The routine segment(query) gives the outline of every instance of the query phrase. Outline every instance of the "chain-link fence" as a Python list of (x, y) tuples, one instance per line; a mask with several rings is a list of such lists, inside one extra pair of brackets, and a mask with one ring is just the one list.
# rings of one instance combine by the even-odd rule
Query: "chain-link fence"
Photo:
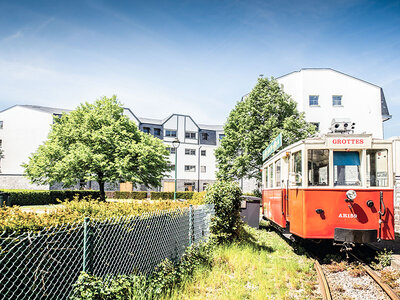
[(153, 271), (154, 267), (167, 258), (171, 260), (179, 259), (184, 252), (186, 247), (207, 238), (209, 231), (211, 217), (214, 213), (213, 205), (202, 205), (194, 207), (174, 210), (149, 213), (134, 217), (124, 217), (105, 220), (92, 220), (85, 218), (84, 222), (79, 224), (71, 224), (45, 229), (37, 233), (26, 233), (19, 235), (0, 235), (0, 299), (67, 299), (73, 290), (73, 286), (82, 270), (97, 276), (139, 273), (147, 274)]

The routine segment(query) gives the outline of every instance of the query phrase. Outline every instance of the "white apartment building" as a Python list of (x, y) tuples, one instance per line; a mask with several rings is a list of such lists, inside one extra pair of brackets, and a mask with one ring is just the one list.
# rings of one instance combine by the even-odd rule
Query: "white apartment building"
[[(171, 142), (177, 137), (181, 143), (177, 149), (177, 191), (203, 191), (206, 185), (215, 181), (215, 160), (214, 151), (223, 136), (223, 127), (218, 125), (204, 125), (196, 123), (189, 115), (174, 114), (164, 119), (157, 119), (139, 118), (128, 108), (123, 112), (138, 125), (139, 129), (163, 140), (169, 146), (171, 166), (175, 166), (175, 153)], [(48, 186), (50, 185), (39, 186), (30, 184), (29, 180), (23, 175), (24, 171), (20, 164), (28, 161), (29, 157), (47, 138), (54, 116), (60, 116), (64, 112), (68, 112), (70, 110), (30, 105), (16, 105), (0, 112), (0, 145), (4, 152), (4, 158), (0, 160), (0, 188), (15, 189), (59, 189), (60, 185)], [(162, 186), (160, 190), (167, 191), (174, 191), (174, 169), (161, 181)], [(120, 188), (115, 184), (106, 185), (106, 190), (114, 190)], [(88, 187), (96, 188), (98, 184), (91, 182)], [(144, 187), (137, 187), (136, 190), (147, 189)]]
[(327, 133), (331, 124), (332, 119), (343, 118), (349, 119), (355, 123), (355, 133), (370, 133), (376, 138), (383, 138), (383, 122), (391, 119), (382, 88), (376, 85), (343, 73), (329, 68), (306, 68), (281, 76), (276, 79), (283, 86), (283, 90), (292, 97), (293, 100), (297, 102), (299, 111), (305, 112), (305, 117), (307, 121), (315, 124), (321, 133)]

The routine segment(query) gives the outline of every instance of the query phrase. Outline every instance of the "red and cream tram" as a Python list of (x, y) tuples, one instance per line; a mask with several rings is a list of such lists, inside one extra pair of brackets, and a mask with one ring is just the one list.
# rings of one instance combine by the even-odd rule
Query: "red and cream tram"
[(373, 242), (380, 239), (385, 240), (394, 240), (393, 187), (392, 145), (390, 141), (375, 139), (370, 135), (364, 134), (339, 134), (333, 133), (318, 137), (305, 139), (291, 145), (280, 151), (275, 155), (264, 162), (262, 170), (263, 180), (262, 203), (264, 217), (271, 221), (284, 230), (287, 234), (296, 236), (306, 239), (331, 239), (337, 244), (349, 245), (359, 243)]

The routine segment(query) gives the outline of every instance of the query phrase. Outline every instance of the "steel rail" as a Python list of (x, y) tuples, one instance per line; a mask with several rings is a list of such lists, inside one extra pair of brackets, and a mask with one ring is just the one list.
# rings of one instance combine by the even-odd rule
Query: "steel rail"
[[(391, 300), (400, 300), (400, 298), (389, 285), (383, 282), (378, 274), (369, 267), (369, 266), (362, 264), (362, 266), (369, 276), (373, 278), (375, 282), (379, 285)], [(349, 253), (352, 257), (358, 261), (358, 262), (363, 263), (361, 259), (360, 259), (355, 255), (353, 253)]]
[(324, 300), (332, 300), (332, 299), (329, 286), (324, 273), (321, 266), (317, 260), (315, 258), (314, 261), (314, 266), (317, 272), (318, 278), (318, 280), (320, 284), (322, 296)]

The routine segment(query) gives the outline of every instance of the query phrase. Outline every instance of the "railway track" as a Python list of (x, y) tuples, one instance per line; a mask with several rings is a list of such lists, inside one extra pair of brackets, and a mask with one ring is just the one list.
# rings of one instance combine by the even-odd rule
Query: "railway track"
[[(369, 277), (375, 284), (376, 289), (374, 290), (371, 285), (361, 293), (360, 290), (360, 298), (367, 300), (368, 299), (383, 299), (400, 300), (400, 298), (394, 291), (390, 286), (383, 282), (379, 275), (374, 271), (354, 254), (350, 253), (354, 260), (358, 262), (360, 267)], [(314, 258), (314, 265), (317, 273), (320, 286), (321, 293), (324, 300), (340, 299), (346, 299), (343, 293), (345, 289), (335, 286), (336, 293), (331, 293), (333, 292), (325, 273), (327, 272), (321, 265), (318, 260)], [(348, 295), (348, 299), (352, 299), (352, 297)], [(331, 286), (333, 284), (331, 278)], [(330, 274), (330, 275), (332, 279), (332, 274)], [(368, 282), (365, 279), (364, 282)], [(349, 277), (351, 275), (346, 275)], [(354, 283), (355, 285), (359, 283)]]

